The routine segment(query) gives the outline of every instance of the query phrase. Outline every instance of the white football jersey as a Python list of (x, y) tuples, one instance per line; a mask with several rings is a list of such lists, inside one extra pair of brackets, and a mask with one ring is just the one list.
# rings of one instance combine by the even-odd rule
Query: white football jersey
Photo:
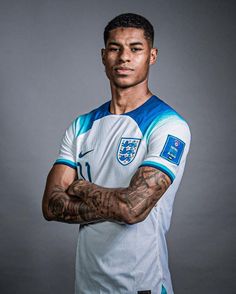
[(78, 177), (104, 187), (113, 188), (128, 187), (132, 177), (140, 166), (149, 166), (159, 169), (169, 176), (172, 183), (145, 220), (139, 223), (130, 225), (107, 221), (84, 225), (80, 224), (76, 260), (76, 275), (75, 290), (76, 294), (146, 294), (151, 293), (156, 294), (173, 293), (170, 275), (168, 267), (168, 256), (165, 235), (169, 227), (171, 217), (174, 198), (181, 180), (190, 143), (190, 130), (185, 120), (174, 110), (156, 96), (152, 96), (141, 106), (127, 113), (118, 115), (110, 113), (110, 101), (89, 113), (79, 116), (67, 129), (64, 136), (56, 164), (64, 164), (76, 169), (78, 173)]

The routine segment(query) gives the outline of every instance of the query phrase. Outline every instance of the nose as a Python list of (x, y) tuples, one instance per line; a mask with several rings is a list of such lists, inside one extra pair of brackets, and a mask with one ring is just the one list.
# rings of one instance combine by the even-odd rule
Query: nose
[(124, 48), (120, 51), (119, 60), (121, 62), (125, 62), (123, 63), (128, 62), (130, 61), (130, 51), (128, 49)]

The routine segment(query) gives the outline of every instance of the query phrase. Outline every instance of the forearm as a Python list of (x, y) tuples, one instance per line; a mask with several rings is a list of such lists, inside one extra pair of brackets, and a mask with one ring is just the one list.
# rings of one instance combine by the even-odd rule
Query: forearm
[(68, 223), (73, 223), (84, 224), (98, 222), (103, 221), (102, 217), (96, 213), (94, 208), (89, 207), (85, 202), (77, 197), (68, 195), (64, 189), (60, 186), (54, 186), (50, 194), (45, 208), (44, 209), (44, 215), (47, 220), (51, 220), (63, 222)]
[(131, 224), (142, 221), (146, 217), (148, 213), (151, 209), (147, 211), (148, 205), (146, 198), (144, 199), (142, 191), (134, 191), (132, 188), (116, 189), (103, 188), (103, 187), (91, 184), (84, 194), (78, 194), (86, 203), (90, 208), (95, 210), (97, 214), (101, 215), (105, 219), (111, 221), (115, 221), (123, 223)]
[[(82, 199), (87, 205), (90, 208), (103, 218), (108, 221), (112, 221), (120, 223), (125, 223), (124, 214), (124, 208), (126, 207), (126, 203), (123, 202), (121, 196), (125, 193), (126, 189), (119, 188), (115, 189), (109, 188), (105, 188), (89, 182), (83, 181), (83, 186), (81, 186), (81, 181), (76, 181), (69, 189), (69, 193), (74, 193), (78, 199)], [(72, 191), (73, 188), (73, 192)]]
[(125, 188), (111, 189), (98, 186), (85, 181), (76, 181), (69, 187), (68, 193), (83, 199), (90, 208), (95, 210), (97, 214), (108, 220), (122, 222), (130, 224), (136, 223), (144, 220), (150, 212), (153, 207), (164, 193), (170, 184), (169, 178), (163, 173), (161, 171), (146, 167), (147, 168), (140, 168), (131, 180), (129, 187)]

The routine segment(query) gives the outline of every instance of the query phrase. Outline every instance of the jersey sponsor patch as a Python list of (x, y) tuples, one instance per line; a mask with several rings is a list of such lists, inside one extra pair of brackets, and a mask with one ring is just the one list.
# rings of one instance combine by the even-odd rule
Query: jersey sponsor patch
[(185, 144), (183, 141), (178, 138), (171, 135), (168, 135), (168, 136), (163, 149), (160, 155), (163, 158), (177, 165), (179, 165), (182, 155), (184, 150)]
[(137, 294), (151, 294), (151, 290), (141, 290), (143, 291), (138, 291)]
[(137, 153), (141, 139), (135, 138), (121, 138), (121, 140), (118, 149), (117, 156), (119, 163), (121, 163), (123, 165), (127, 165), (133, 161)]

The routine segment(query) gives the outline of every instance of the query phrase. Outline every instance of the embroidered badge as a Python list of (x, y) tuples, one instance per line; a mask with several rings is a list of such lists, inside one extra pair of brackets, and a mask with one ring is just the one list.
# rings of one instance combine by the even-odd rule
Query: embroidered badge
[(179, 165), (182, 155), (184, 150), (185, 144), (183, 141), (178, 138), (171, 135), (168, 135), (168, 136), (163, 149), (160, 155), (163, 158), (177, 165)]
[(141, 139), (133, 138), (121, 138), (121, 140), (118, 148), (117, 157), (119, 162), (123, 165), (127, 165), (133, 161), (137, 153)]

